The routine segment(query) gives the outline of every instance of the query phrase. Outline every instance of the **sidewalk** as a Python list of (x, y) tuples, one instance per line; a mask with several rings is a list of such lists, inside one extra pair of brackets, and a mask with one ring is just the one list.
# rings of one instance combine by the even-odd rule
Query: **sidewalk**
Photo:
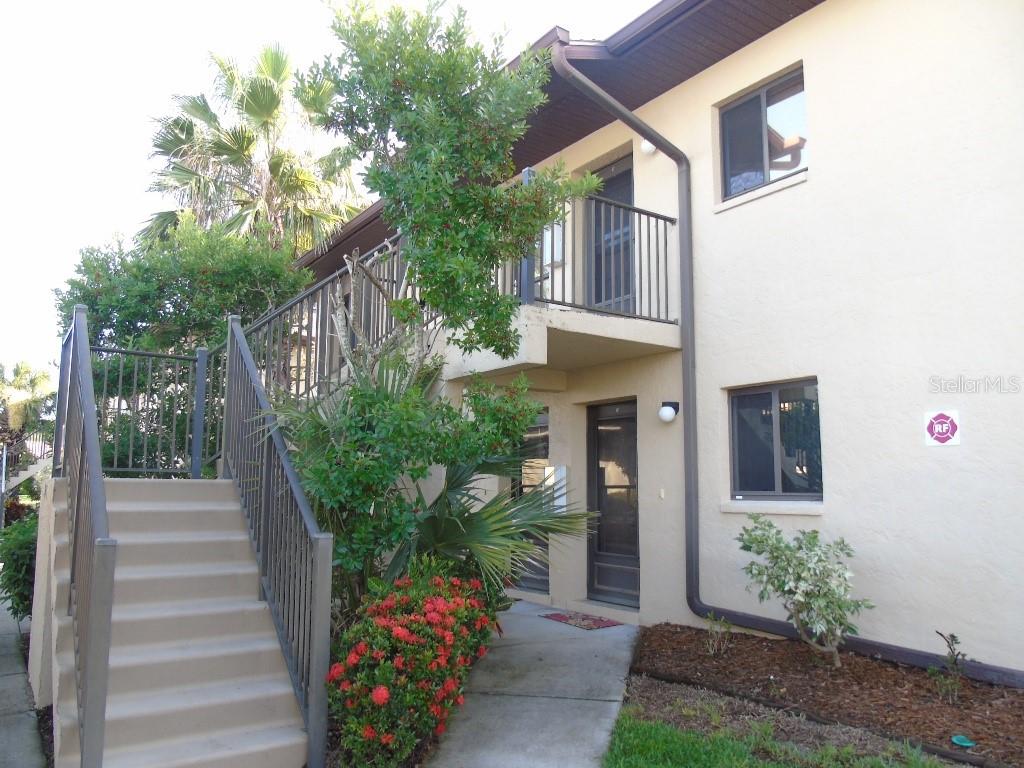
[(429, 764), (435, 768), (594, 768), (599, 767), (620, 707), (637, 628), (620, 626), (588, 631), (540, 617), (559, 610), (522, 601), (498, 616), (505, 633), (503, 638), (495, 639), (487, 656), (474, 666), (467, 684), (465, 705), (453, 715), (449, 729)]
[(24, 660), (20, 650), (18, 625), (8, 611), (7, 604), (0, 604), (0, 768), (44, 768), (45, 762), (42, 752), (33, 703), (33, 698), (29, 687)]

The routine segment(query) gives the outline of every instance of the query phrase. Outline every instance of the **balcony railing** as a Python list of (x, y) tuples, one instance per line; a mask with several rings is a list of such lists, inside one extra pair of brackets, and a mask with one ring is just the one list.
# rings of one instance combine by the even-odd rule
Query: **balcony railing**
[(496, 269), (495, 284), (505, 294), (519, 296), (524, 303), (540, 302), (577, 308), (596, 312), (670, 322), (677, 320), (670, 299), (669, 259), (670, 231), (677, 223), (674, 218), (600, 197), (573, 200), (566, 204), (563, 216), (542, 231), (534, 251), (521, 260)]

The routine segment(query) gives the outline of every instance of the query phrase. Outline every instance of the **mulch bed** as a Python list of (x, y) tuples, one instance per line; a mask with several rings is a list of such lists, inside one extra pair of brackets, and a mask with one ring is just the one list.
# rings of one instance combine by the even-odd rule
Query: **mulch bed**
[[(709, 657), (705, 645), (706, 631), (666, 623), (642, 629), (635, 651), (631, 672), (670, 682), (683, 683), (790, 708), (818, 719), (869, 729), (890, 739), (910, 739), (935, 748), (991, 760), (995, 764), (1024, 767), (1024, 690), (998, 686), (964, 679), (958, 702), (955, 706), (939, 700), (934, 683), (923, 670), (844, 652), (841, 669), (832, 669), (831, 662), (797, 641), (733, 633), (730, 649), (721, 657)], [(952, 734), (965, 734), (978, 744), (966, 752), (950, 745)]]

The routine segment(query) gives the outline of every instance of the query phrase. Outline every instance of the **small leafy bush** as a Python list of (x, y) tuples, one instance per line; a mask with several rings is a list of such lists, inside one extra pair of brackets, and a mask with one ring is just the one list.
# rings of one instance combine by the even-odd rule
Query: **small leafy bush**
[(732, 638), (732, 624), (725, 617), (717, 616), (712, 611), (707, 617), (708, 624), (705, 644), (708, 655), (712, 657), (719, 657), (724, 655), (731, 644)]
[(743, 551), (764, 557), (765, 562), (751, 561), (743, 570), (759, 588), (759, 599), (763, 602), (773, 596), (779, 597), (800, 638), (815, 651), (832, 656), (834, 667), (839, 668), (841, 663), (838, 647), (844, 635), (858, 632), (850, 618), (873, 606), (869, 600), (852, 598), (851, 574), (843, 559), (854, 555), (853, 548), (841, 538), (828, 543), (822, 541), (817, 530), (799, 532), (790, 542), (776, 525), (761, 515), (750, 515), (751, 526), (743, 528), (737, 539)]
[(940, 699), (950, 704), (957, 704), (962, 685), (963, 669), (963, 663), (966, 659), (966, 655), (959, 650), (961, 640), (953, 633), (946, 634), (936, 631), (946, 645), (947, 649), (945, 664), (946, 668), (943, 670), (933, 666), (928, 668), (927, 673), (934, 683)]
[(409, 576), (397, 580), (387, 588), (376, 582), (358, 620), (344, 633), (336, 649), (338, 661), (332, 665), (327, 680), (331, 717), (339, 733), (343, 764), (365, 766), (402, 766), (424, 738), (443, 733), (451, 709), (463, 703), (462, 687), (472, 663), (487, 652), (486, 643), (496, 619), (488, 607), (481, 580), (442, 575), (433, 561), (413, 561)]
[(0, 530), (0, 563), (4, 563), (0, 575), (0, 598), (7, 600), (12, 614), (16, 620), (20, 621), (31, 614), (33, 597), (38, 514), (30, 514)]

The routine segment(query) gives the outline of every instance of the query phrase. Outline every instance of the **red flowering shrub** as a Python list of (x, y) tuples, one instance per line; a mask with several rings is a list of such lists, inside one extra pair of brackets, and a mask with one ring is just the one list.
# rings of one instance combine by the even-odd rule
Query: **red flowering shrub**
[(330, 710), (347, 764), (363, 766), (400, 766), (431, 733), (443, 734), (451, 708), (462, 704), (462, 687), (472, 663), (484, 655), (494, 619), (480, 580), (426, 574), (397, 580), (391, 589), (376, 596), (361, 609), (359, 620), (345, 632), (336, 650), (337, 662), (332, 665), (327, 679)]

